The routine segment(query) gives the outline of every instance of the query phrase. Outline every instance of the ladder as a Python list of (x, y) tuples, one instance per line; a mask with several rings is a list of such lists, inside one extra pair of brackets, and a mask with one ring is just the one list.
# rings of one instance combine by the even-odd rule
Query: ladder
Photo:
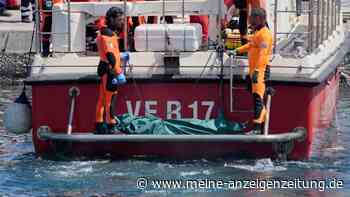
[(245, 110), (239, 109), (235, 109), (234, 107), (235, 105), (234, 92), (238, 90), (243, 90), (246, 88), (242, 87), (235, 87), (234, 84), (234, 76), (238, 69), (239, 69), (239, 65), (238, 64), (235, 56), (231, 55), (230, 56), (230, 90), (229, 88), (230, 94), (230, 111), (231, 113), (235, 112), (246, 113), (252, 113), (253, 111), (253, 109)]

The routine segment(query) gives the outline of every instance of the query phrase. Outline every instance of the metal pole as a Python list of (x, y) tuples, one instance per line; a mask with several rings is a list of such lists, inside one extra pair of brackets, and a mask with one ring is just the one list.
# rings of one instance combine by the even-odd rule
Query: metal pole
[(335, 15), (334, 8), (334, 0), (331, 0), (330, 8), (331, 10), (331, 14), (330, 29), (330, 33), (332, 33), (334, 29), (334, 13)]
[(266, 113), (266, 117), (264, 127), (264, 134), (265, 136), (268, 135), (269, 126), (270, 116), (271, 100), (271, 96), (272, 98), (271, 94), (268, 94), (267, 97), (267, 101), (266, 108), (267, 112)]
[(317, 11), (316, 16), (317, 14), (316, 19), (316, 49), (319, 46), (320, 42), (320, 7), (321, 3), (320, 5), (320, 0), (317, 0), (317, 6), (316, 13)]
[(234, 61), (234, 57), (232, 54), (230, 57), (230, 112), (233, 112), (233, 76), (234, 72), (233, 71)]
[[(182, 0), (182, 23), (185, 24), (185, 0)], [(184, 27), (184, 32), (183, 34), (184, 38), (183, 36), (183, 41), (184, 51), (186, 51), (186, 31)]]
[[(167, 26), (165, 25), (165, 29), (164, 44), (164, 49), (167, 53), (168, 51), (168, 40), (169, 38), (167, 30)], [(165, 0), (163, 0), (162, 3), (162, 24), (167, 24), (166, 23), (165, 16)], [(166, 66), (165, 63), (164, 61), (164, 66)]]
[(314, 0), (310, 0), (309, 3), (309, 16), (308, 33), (308, 52), (311, 53), (312, 53), (313, 49), (313, 36), (314, 32), (313, 27), (313, 18), (314, 13), (313, 4)]
[(68, 22), (68, 52), (71, 52), (71, 7), (70, 0), (67, 0), (68, 12), (68, 20), (67, 18)]
[(219, 1), (218, 5), (219, 3), (219, 12), (217, 20), (218, 26), (218, 33), (219, 31), (218, 40), (219, 38), (218, 44), (221, 45), (223, 44), (222, 39), (221, 31), (222, 27), (221, 25), (222, 13), (223, 0), (219, 0), (218, 3)]
[(330, 5), (329, 7), (330, 0), (327, 0), (327, 13), (326, 17), (327, 15), (326, 26), (326, 38), (324, 39), (328, 39), (329, 35), (329, 25), (330, 11)]
[(73, 117), (75, 105), (75, 97), (72, 97), (71, 99), (71, 103), (69, 115), (69, 121), (68, 123), (67, 134), (71, 135), (72, 131), (72, 127)]
[(128, 18), (127, 14), (128, 16), (127, 11), (127, 2), (128, 1), (124, 0), (124, 35), (125, 33), (124, 38), (124, 47), (125, 51), (128, 51), (128, 46), (127, 48), (128, 44), (128, 20), (127, 16)]
[(336, 25), (337, 17), (337, 13), (336, 4), (336, 0), (333, 0), (333, 29), (331, 30), (335, 31), (337, 24)]
[(334, 20), (335, 30), (337, 26), (338, 9), (337, 11), (337, 0), (334, 0), (334, 8), (335, 12), (334, 10), (335, 14)]
[(219, 34), (218, 37), (218, 53), (221, 65), (220, 74), (220, 93), (219, 95), (221, 100), (219, 110), (220, 110), (219, 113), (221, 112), (222, 114), (224, 111), (224, 74), (224, 62), (223, 58), (224, 54), (224, 49), (221, 32), (222, 27), (221, 25), (223, 0), (219, 0), (219, 13), (217, 17), (218, 29)]
[(338, 19), (337, 24), (340, 25), (341, 21), (341, 8), (342, 4), (340, 0), (337, 0), (338, 6), (338, 12), (337, 10), (338, 14)]
[(321, 26), (321, 33), (320, 31), (321, 35), (321, 42), (325, 41), (324, 40), (325, 30), (325, 0), (321, 0), (322, 4), (321, 2), (322, 9), (320, 10), (322, 11), (321, 14), (322, 18), (321, 23), (322, 21)]
[(182, 0), (182, 22), (184, 25), (185, 21), (185, 0)]
[(274, 41), (273, 39), (274, 43), (273, 51), (274, 55), (276, 52), (277, 36), (277, 14), (278, 4), (278, 0), (275, 0), (274, 15)]
[(35, 6), (36, 10), (35, 14), (36, 18), (35, 17), (36, 35), (36, 52), (37, 54), (41, 54), (41, 41), (40, 28), (41, 30), (40, 25), (40, 15), (39, 0), (35, 0)]
[(165, 0), (163, 0), (162, 3), (162, 19), (161, 23), (163, 23), (164, 25), (165, 21)]
[(220, 63), (220, 78), (219, 91), (220, 103), (218, 111), (219, 109), (219, 114), (224, 112), (224, 79), (224, 63), (223, 59), (224, 53), (224, 49), (222, 44), (219, 44), (217, 49), (217, 53)]
[(79, 97), (80, 92), (78, 88), (74, 87), (73, 87), (69, 89), (69, 95), (71, 99), (70, 111), (69, 112), (68, 123), (67, 134), (70, 135), (71, 135), (72, 131), (72, 126), (74, 113), (75, 107), (75, 99), (78, 95)]

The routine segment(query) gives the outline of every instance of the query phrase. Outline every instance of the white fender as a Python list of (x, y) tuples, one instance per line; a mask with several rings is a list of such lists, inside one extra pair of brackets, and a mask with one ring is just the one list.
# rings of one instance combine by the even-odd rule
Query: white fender
[(17, 134), (28, 133), (31, 127), (31, 110), (28, 105), (19, 103), (10, 103), (4, 114), (4, 125), (6, 129), (10, 132)]
[(18, 97), (14, 103), (9, 104), (4, 114), (4, 125), (7, 130), (8, 131), (17, 134), (21, 134), (29, 132), (31, 128), (31, 108), (29, 103), (25, 94), (25, 87), (24, 90), (20, 96)]

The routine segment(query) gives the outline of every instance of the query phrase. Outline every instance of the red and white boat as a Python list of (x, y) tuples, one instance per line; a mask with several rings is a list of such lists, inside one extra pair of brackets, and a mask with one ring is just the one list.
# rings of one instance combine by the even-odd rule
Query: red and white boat
[[(227, 155), (247, 155), (255, 157), (276, 157), (283, 152), (290, 159), (306, 159), (311, 155), (316, 129), (328, 127), (336, 109), (340, 73), (338, 69), (348, 49), (349, 39), (343, 26), (339, 1), (302, 1), (300, 16), (296, 16), (294, 1), (288, 0), (268, 0), (266, 5), (270, 28), (274, 32), (275, 50), (271, 63), (271, 86), (277, 91), (272, 99), (270, 121), (268, 135), (186, 135), (172, 136), (142, 135), (93, 135), (96, 105), (98, 94), (98, 78), (95, 71), (100, 57), (86, 55), (85, 51), (85, 27), (87, 23), (98, 16), (103, 16), (110, 6), (119, 6), (127, 9), (128, 16), (149, 15), (210, 15), (210, 40), (217, 40), (216, 21), (224, 9), (222, 2), (214, 0), (179, 0), (181, 1), (117, 2), (92, 2), (68, 3), (54, 8), (53, 19), (53, 45), (54, 57), (42, 58), (37, 55), (33, 64), (31, 76), (26, 79), (26, 84), (32, 85), (32, 122), (35, 151), (38, 156), (51, 155), (62, 152), (76, 156), (97, 156), (110, 155), (114, 157), (124, 156), (145, 155), (161, 156), (177, 158), (212, 157)], [(217, 117), (220, 105), (227, 120), (243, 122), (250, 120), (253, 115), (251, 94), (245, 90), (244, 77), (247, 72), (247, 57), (231, 58), (224, 53), (222, 66), (218, 60), (218, 53), (211, 49), (191, 51), (146, 51), (130, 53), (130, 64), (125, 70), (129, 82), (118, 90), (116, 114), (129, 113), (136, 115), (154, 114), (165, 119), (190, 118), (208, 119)], [(220, 69), (223, 68), (223, 94), (220, 97)], [(79, 91), (72, 104), (72, 97), (68, 94), (73, 87)], [(72, 117), (72, 129), (67, 129), (70, 113)], [(67, 27), (67, 18), (71, 18), (70, 28)], [(71, 11), (70, 16), (64, 11), (68, 7)]]

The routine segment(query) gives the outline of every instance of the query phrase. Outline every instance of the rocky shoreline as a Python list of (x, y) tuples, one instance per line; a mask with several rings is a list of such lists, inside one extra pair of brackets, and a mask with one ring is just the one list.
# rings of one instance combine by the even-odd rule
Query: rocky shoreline
[(3, 85), (17, 85), (21, 83), (23, 79), (24, 78), (28, 76), (30, 69), (30, 65), (32, 64), (33, 60), (33, 55), (29, 55), (29, 53), (23, 54), (12, 54), (1, 52), (0, 53), (0, 84)]

